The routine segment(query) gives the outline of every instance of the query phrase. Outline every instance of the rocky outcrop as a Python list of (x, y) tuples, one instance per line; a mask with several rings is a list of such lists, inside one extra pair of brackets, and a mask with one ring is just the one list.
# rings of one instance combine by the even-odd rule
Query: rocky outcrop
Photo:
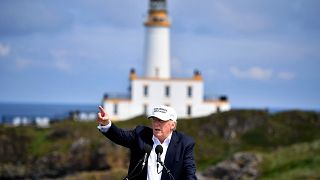
[(258, 165), (261, 161), (261, 157), (259, 155), (251, 153), (236, 153), (236, 154), (231, 157), (233, 158), (228, 159), (219, 163), (215, 166), (210, 167), (203, 172), (201, 177), (202, 179), (213, 180), (218, 179), (227, 180), (248, 179), (258, 179), (259, 176)]
[[(4, 162), (0, 163), (0, 179), (33, 179), (52, 178), (56, 178), (75, 173), (83, 171), (108, 170), (110, 169), (109, 163), (106, 158), (107, 157), (106, 150), (106, 145), (96, 146), (98, 147), (93, 147), (93, 143), (89, 138), (80, 137), (73, 142), (70, 146), (67, 152), (63, 152), (59, 151), (60, 147), (55, 150), (38, 157), (32, 156), (29, 153), (29, 157), (26, 162), (22, 163), (17, 162)], [(21, 151), (26, 153), (28, 155), (25, 149), (17, 149), (17, 148), (13, 150), (17, 152)], [(111, 155), (113, 153), (113, 149), (108, 151)], [(124, 157), (128, 156), (125, 153)]]

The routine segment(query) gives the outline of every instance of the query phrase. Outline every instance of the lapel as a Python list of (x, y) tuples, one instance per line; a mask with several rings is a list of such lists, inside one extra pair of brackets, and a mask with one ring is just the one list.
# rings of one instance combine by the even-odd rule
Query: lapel
[(165, 159), (165, 164), (168, 169), (173, 170), (174, 168), (174, 166), (176, 158), (179, 140), (178, 136), (177, 135), (176, 131), (173, 131), (173, 132), (170, 143), (168, 147)]

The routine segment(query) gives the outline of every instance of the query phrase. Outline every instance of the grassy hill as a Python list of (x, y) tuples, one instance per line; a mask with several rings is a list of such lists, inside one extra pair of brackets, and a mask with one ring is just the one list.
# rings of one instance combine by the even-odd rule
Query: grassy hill
[(320, 179), (320, 140), (316, 140), (316, 141), (308, 143), (301, 143), (292, 145), (287, 147), (283, 147), (276, 150), (268, 154), (263, 154), (263, 158), (264, 160), (260, 167), (263, 174), (262, 179), (281, 179), (285, 180), (290, 179)]
[[(320, 177), (319, 169), (320, 165), (320, 130), (320, 114), (316, 112), (300, 111), (290, 111), (273, 114), (263, 110), (235, 110), (195, 119), (179, 119), (177, 129), (194, 138), (196, 142), (195, 155), (198, 172), (230, 157), (235, 153), (248, 151), (259, 154), (264, 158), (259, 167), (262, 179), (269, 179), (291, 177), (292, 179)], [(10, 127), (0, 126), (0, 178), (6, 179), (47, 177), (54, 178), (65, 176), (69, 179), (87, 179), (91, 178), (96, 179), (102, 178), (119, 179), (125, 176), (128, 165), (128, 150), (111, 142), (98, 132), (95, 122), (80, 122), (67, 120), (53, 124), (49, 129), (41, 129), (34, 127)], [(114, 122), (120, 127), (128, 129), (133, 128), (139, 124), (149, 125), (151, 123), (145, 117), (141, 116), (128, 121)]]

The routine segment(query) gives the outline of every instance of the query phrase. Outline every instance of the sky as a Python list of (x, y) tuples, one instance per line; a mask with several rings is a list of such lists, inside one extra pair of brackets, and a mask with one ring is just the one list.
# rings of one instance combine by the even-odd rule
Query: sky
[[(168, 0), (167, 5), (171, 22), (170, 33), (171, 57), (171, 77), (192, 77), (195, 68), (203, 75), (205, 94), (211, 96), (227, 95), (232, 107), (243, 108), (279, 108), (320, 109), (320, 9), (320, 0), (240, 0)], [(138, 75), (142, 76), (145, 29), (143, 24), (148, 14), (148, 0), (50, 0), (0, 0), (0, 102), (27, 103), (55, 103), (100, 104), (104, 93), (126, 93), (129, 85), (128, 77), (131, 68), (135, 68)]]

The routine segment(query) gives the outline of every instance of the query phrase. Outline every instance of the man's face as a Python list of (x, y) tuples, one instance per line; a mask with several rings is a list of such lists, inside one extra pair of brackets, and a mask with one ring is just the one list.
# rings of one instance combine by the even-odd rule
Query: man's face
[(175, 124), (174, 121), (171, 120), (167, 121), (162, 121), (161, 119), (154, 117), (149, 118), (152, 120), (152, 127), (154, 136), (158, 138), (159, 139), (161, 143), (166, 139), (175, 128)]

